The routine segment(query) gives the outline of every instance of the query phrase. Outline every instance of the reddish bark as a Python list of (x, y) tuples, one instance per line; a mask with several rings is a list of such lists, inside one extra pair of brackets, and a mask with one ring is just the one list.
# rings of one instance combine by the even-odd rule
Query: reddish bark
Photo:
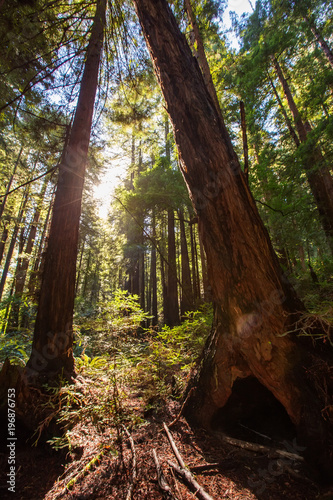
[(299, 439), (305, 444), (307, 456), (317, 464), (326, 476), (331, 476), (333, 461), (332, 453), (333, 435), (332, 418), (325, 407), (331, 404), (332, 392), (332, 361), (323, 344), (314, 342), (310, 337), (303, 338), (286, 333), (300, 317), (304, 307), (280, 269), (267, 232), (260, 218), (254, 201), (245, 182), (237, 157), (233, 150), (229, 136), (208, 92), (197, 63), (178, 27), (170, 8), (165, 0), (134, 0), (137, 12), (172, 123), (179, 153), (181, 169), (198, 216), (200, 232), (207, 257), (208, 271), (215, 307), (214, 327), (206, 345), (197, 374), (192, 381), (198, 390), (190, 399), (188, 413), (200, 423), (210, 427), (228, 401), (236, 381), (253, 377), (271, 393), (284, 407), (297, 429)]

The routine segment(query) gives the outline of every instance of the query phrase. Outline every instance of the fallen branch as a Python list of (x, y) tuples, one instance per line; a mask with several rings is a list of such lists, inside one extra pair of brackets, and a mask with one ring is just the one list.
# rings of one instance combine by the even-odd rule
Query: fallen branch
[(137, 471), (136, 468), (136, 454), (135, 450), (134, 441), (131, 435), (125, 426), (124, 425), (122, 426), (129, 440), (132, 454), (132, 475), (126, 498), (126, 500), (131, 500), (132, 496), (132, 494), (136, 480)]
[(191, 472), (183, 468), (178, 467), (177, 465), (170, 461), (168, 461), (169, 465), (181, 476), (184, 481), (190, 488), (197, 497), (201, 500), (213, 500), (213, 499), (197, 482), (192, 475)]
[(175, 496), (173, 495), (170, 487), (166, 480), (159, 462), (156, 451), (157, 450), (153, 449), (152, 453), (155, 464), (157, 475), (158, 484), (162, 492), (163, 497), (167, 499), (168, 500), (177, 500)]
[(190, 397), (193, 393), (196, 390), (194, 389), (196, 388), (192, 387), (189, 392), (186, 398), (183, 403), (179, 412), (175, 419), (169, 424), (169, 428), (173, 426), (180, 418), (183, 412), (184, 408), (186, 405)]
[(288, 459), (300, 461), (304, 461), (304, 458), (300, 455), (282, 450), (277, 449), (263, 445), (253, 443), (232, 438), (222, 433), (216, 433), (219, 439), (232, 445), (244, 449), (251, 451), (258, 452), (268, 453), (269, 456), (276, 456), (276, 455), (288, 458)]
[(173, 439), (171, 434), (166, 424), (163, 421), (163, 426), (167, 435), (169, 441), (176, 458), (181, 468), (185, 469), (186, 467), (184, 462)]

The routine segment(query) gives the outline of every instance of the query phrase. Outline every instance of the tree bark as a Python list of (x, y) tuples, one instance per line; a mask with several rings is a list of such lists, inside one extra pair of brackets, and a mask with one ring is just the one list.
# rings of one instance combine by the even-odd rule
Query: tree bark
[(75, 293), (76, 264), (79, 226), (82, 194), (97, 86), (105, 22), (106, 0), (98, 0), (90, 37), (87, 49), (84, 69), (77, 106), (70, 135), (63, 159), (59, 169), (59, 176), (45, 261), (31, 355), (26, 368), (26, 376), (34, 381), (44, 378), (51, 380), (63, 372), (64, 377), (71, 378), (74, 372), (74, 361), (72, 349), (73, 341), (73, 313)]
[(297, 429), (299, 439), (305, 444), (307, 457), (316, 462), (322, 472), (331, 477), (333, 463), (332, 456), (333, 433), (332, 417), (328, 414), (327, 402), (332, 396), (332, 355), (320, 341), (287, 333), (300, 318), (304, 307), (280, 268), (267, 232), (260, 218), (253, 198), (246, 184), (236, 155), (233, 150), (229, 136), (217, 112), (213, 101), (207, 90), (197, 63), (180, 31), (170, 8), (165, 0), (134, 0), (137, 12), (172, 123), (179, 153), (181, 169), (199, 220), (199, 229), (207, 256), (208, 270), (215, 307), (215, 318), (212, 332), (207, 342), (193, 382), (197, 392), (189, 400), (186, 413), (209, 429), (218, 420), (220, 409), (226, 405), (236, 381), (253, 378), (266, 388), (284, 407)]
[(223, 119), (216, 91), (212, 78), (209, 66), (206, 55), (203, 42), (193, 9), (192, 10), (191, 0), (184, 0), (184, 2), (187, 14), (192, 26), (193, 31), (196, 44), (197, 44), (197, 57), (200, 68), (208, 91), (210, 95), (214, 102), (217, 111), (220, 115), (220, 118)]

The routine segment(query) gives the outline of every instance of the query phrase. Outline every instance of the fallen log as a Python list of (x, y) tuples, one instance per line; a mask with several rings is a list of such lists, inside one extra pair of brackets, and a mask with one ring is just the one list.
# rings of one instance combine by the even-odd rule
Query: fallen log
[(177, 499), (173, 494), (169, 485), (164, 475), (160, 464), (158, 458), (157, 454), (155, 449), (153, 449), (152, 453), (155, 464), (157, 475), (158, 484), (162, 492), (163, 497), (167, 500), (177, 500)]
[(213, 499), (199, 484), (194, 478), (189, 470), (187, 470), (183, 468), (178, 467), (177, 465), (170, 461), (168, 461), (169, 465), (176, 471), (176, 473), (180, 475), (184, 481), (198, 498), (201, 500), (213, 500)]

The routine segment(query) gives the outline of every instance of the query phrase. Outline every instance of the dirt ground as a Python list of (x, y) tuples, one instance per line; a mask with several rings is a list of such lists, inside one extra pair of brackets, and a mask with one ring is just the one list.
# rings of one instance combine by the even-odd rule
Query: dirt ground
[[(79, 429), (80, 441), (70, 452), (54, 451), (46, 443), (34, 448), (25, 443), (24, 435), (18, 437), (16, 452), (16, 493), (9, 492), (6, 485), (8, 469), (8, 454), (5, 446), (0, 451), (0, 499), (39, 500), (82, 500), (161, 499), (172, 498), (183, 500), (197, 498), (195, 491), (183, 482), (168, 463), (177, 461), (163, 427), (163, 422), (170, 424), (178, 414), (180, 406), (176, 401), (168, 401), (163, 408), (146, 415), (139, 426), (125, 428), (120, 424), (115, 428), (107, 430), (101, 435), (95, 435), (93, 429)], [(326, 500), (333, 499), (333, 490), (318, 486), (314, 473), (302, 462), (283, 457), (273, 456), (267, 452), (246, 450), (225, 442), (216, 434), (212, 435), (202, 430), (190, 428), (183, 416), (169, 429), (184, 462), (189, 470), (193, 470), (197, 482), (213, 499), (248, 500), (256, 499), (263, 500)], [(153, 456), (154, 449), (172, 495), (163, 494), (158, 484), (156, 468)], [(199, 471), (193, 468), (215, 463), (210, 469)], [(132, 401), (132, 411), (137, 403)], [(138, 414), (144, 411), (138, 406)], [(133, 456), (136, 466), (133, 470)]]

